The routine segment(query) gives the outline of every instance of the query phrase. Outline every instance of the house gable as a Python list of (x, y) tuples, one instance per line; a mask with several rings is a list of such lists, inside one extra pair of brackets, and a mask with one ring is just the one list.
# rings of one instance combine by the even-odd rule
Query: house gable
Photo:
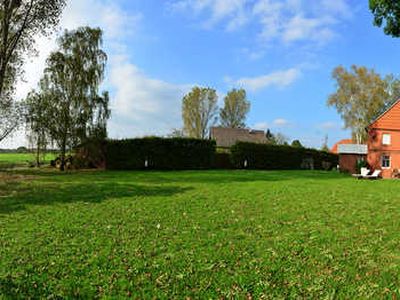
[(400, 100), (397, 100), (392, 106), (383, 113), (368, 126), (369, 129), (377, 129), (396, 130), (400, 130)]

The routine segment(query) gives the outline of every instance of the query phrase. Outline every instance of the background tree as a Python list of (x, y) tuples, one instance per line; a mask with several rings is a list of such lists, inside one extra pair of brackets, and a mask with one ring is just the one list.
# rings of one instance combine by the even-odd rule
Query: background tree
[(47, 100), (44, 94), (41, 94), (33, 91), (29, 93), (25, 102), (27, 112), (26, 115), (26, 129), (29, 141), (32, 147), (35, 152), (35, 163), (38, 168), (41, 163), (42, 159), (46, 152), (47, 147), (49, 144), (51, 139), (49, 135), (49, 127), (52, 120), (48, 110), (49, 103), (47, 103)]
[(23, 120), (24, 114), (24, 106), (20, 103), (13, 103), (11, 102), (7, 105), (2, 106), (0, 103), (0, 142), (13, 133), (18, 126), (20, 125)]
[(232, 89), (224, 98), (224, 107), (220, 111), (220, 122), (223, 127), (234, 128), (241, 128), (245, 127), (246, 117), (250, 109), (250, 103), (246, 97), (246, 91), (243, 89)]
[(384, 79), (372, 69), (368, 69), (365, 67), (360, 67), (353, 65), (349, 71), (341, 66), (334, 69), (332, 76), (336, 80), (337, 90), (329, 98), (327, 104), (336, 108), (336, 109), (343, 119), (345, 124), (345, 128), (351, 129), (352, 133), (352, 137), (355, 142), (360, 143), (365, 142), (367, 135), (365, 129), (374, 118), (384, 109), (394, 101), (399, 85), (399, 81), (392, 76), (388, 76)]
[(13, 103), (13, 94), (17, 78), (22, 74), (23, 60), (24, 54), (28, 53), (33, 51), (35, 38), (38, 34), (46, 35), (52, 32), (59, 21), (62, 11), (65, 6), (65, 0), (0, 0), (0, 141), (9, 135), (19, 125), (22, 118), (17, 118), (20, 114), (21, 105)]
[(278, 145), (288, 145), (288, 139), (284, 134), (280, 133), (276, 133), (274, 136), (275, 144)]
[(172, 138), (181, 138), (185, 137), (185, 134), (183, 129), (177, 128), (173, 128), (171, 132), (172, 133), (167, 134), (167, 137)]
[(45, 111), (50, 121), (47, 125), (49, 135), (60, 149), (61, 169), (64, 171), (66, 151), (92, 138), (101, 139), (107, 137), (106, 124), (111, 112), (108, 108), (109, 98), (108, 93), (98, 94), (99, 86), (103, 79), (107, 56), (101, 48), (102, 42), (102, 31), (98, 28), (82, 27), (72, 31), (66, 31), (58, 40), (59, 50), (50, 54), (43, 78), (40, 83), (41, 95), (45, 101)]
[(325, 135), (323, 143), (321, 147), (321, 151), (330, 152), (330, 150), (328, 146), (328, 135)]
[(269, 130), (271, 129), (267, 129), (266, 134), (266, 138), (268, 143), (271, 144), (276, 144), (276, 142), (275, 135)]
[(380, 27), (384, 26), (384, 33), (391, 36), (396, 37), (400, 37), (400, 2), (396, 0), (369, 0), (369, 5), (370, 9), (374, 16), (374, 25)]
[(304, 147), (298, 139), (294, 140), (293, 140), (291, 144), (292, 147), (300, 148), (304, 148)]
[(215, 90), (210, 88), (206, 88), (194, 87), (191, 92), (184, 96), (182, 103), (182, 115), (184, 126), (184, 130), (185, 134), (191, 137), (204, 139), (208, 136), (209, 130), (217, 121), (217, 110), (218, 112), (217, 101), (218, 98)]

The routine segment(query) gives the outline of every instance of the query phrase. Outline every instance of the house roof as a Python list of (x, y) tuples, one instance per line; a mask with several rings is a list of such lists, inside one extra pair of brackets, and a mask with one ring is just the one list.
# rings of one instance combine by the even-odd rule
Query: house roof
[(364, 144), (339, 144), (338, 147), (338, 154), (357, 154), (364, 155), (368, 154), (368, 146)]
[(395, 102), (382, 113), (378, 116), (371, 122), (370, 123), (368, 126), (368, 128), (375, 124), (375, 123), (383, 117), (390, 111), (398, 104), (400, 103), (400, 99), (399, 99), (395, 101), (393, 101)]
[(339, 141), (340, 142), (335, 143), (333, 147), (332, 147), (330, 151), (332, 151), (330, 152), (336, 154), (340, 153), (338, 151), (338, 147), (339, 145), (348, 144), (353, 144), (353, 143), (352, 139), (343, 139)]
[(218, 147), (230, 147), (239, 141), (243, 142), (262, 143), (266, 143), (267, 141), (265, 133), (263, 130), (255, 130), (240, 128), (211, 127), (210, 134), (211, 139), (215, 139)]

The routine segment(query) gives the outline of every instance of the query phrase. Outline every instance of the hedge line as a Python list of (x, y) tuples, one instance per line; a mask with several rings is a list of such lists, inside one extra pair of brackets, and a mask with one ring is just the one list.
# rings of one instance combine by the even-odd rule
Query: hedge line
[(118, 140), (109, 140), (106, 144), (106, 168), (112, 170), (158, 169), (163, 170), (205, 169), (213, 168), (214, 164), (215, 152), (216, 146), (215, 141), (184, 138), (155, 138), (145, 138)]
[(312, 149), (301, 148), (240, 142), (231, 147), (231, 153), (222, 153), (216, 152), (215, 141), (184, 138), (157, 138), (145, 138), (118, 140), (107, 140), (105, 147), (105, 164), (107, 169), (114, 170), (129, 170), (148, 169), (171, 170), (198, 169), (229, 169), (240, 168), (273, 170), (294, 169), (330, 169), (338, 165), (338, 155)]
[(338, 156), (330, 153), (313, 149), (290, 147), (292, 146), (281, 146), (240, 142), (231, 147), (231, 163), (236, 168), (261, 169), (274, 170), (307, 169), (331, 169), (338, 164)]

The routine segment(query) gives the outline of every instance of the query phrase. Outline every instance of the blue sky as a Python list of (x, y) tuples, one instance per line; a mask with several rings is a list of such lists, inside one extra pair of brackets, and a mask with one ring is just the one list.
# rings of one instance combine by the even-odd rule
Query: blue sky
[[(225, 93), (233, 87), (244, 87), (248, 92), (251, 108), (247, 122), (249, 127), (264, 129), (269, 128), (274, 132), (281, 132), (291, 139), (299, 139), (308, 146), (319, 147), (327, 134), (331, 145), (338, 140), (349, 136), (335, 110), (326, 107), (326, 100), (336, 87), (331, 75), (333, 68), (339, 65), (349, 66), (355, 64), (370, 67), (382, 74), (392, 73), (398, 76), (400, 40), (384, 35), (382, 29), (373, 26), (367, 0), (130, 0), (70, 0), (59, 28), (71, 29), (80, 25), (101, 26), (105, 34), (104, 46), (109, 54), (109, 60), (104, 88), (110, 90), (112, 98), (112, 118), (109, 125), (109, 135), (117, 138), (147, 135), (161, 135), (181, 126), (180, 109), (182, 96), (194, 85), (214, 87), (220, 96), (220, 104)], [(25, 82), (21, 82), (17, 95), (21, 99), (30, 88), (34, 87), (41, 74), (45, 59), (55, 45), (53, 36), (52, 39), (38, 38), (39, 57), (31, 58), (26, 68)], [(24, 133), (19, 133), (0, 146), (17, 146), (24, 142)]]

